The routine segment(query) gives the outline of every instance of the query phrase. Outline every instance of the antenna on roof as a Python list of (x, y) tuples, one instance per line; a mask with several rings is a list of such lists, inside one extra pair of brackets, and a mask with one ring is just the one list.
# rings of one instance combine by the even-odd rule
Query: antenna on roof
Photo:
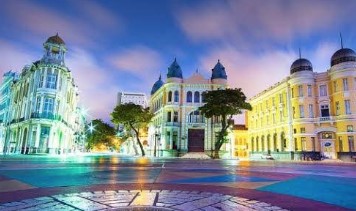
[(299, 46), (299, 59), (301, 59), (301, 50)]
[(341, 47), (343, 50), (343, 44), (342, 35), (340, 31), (340, 37)]

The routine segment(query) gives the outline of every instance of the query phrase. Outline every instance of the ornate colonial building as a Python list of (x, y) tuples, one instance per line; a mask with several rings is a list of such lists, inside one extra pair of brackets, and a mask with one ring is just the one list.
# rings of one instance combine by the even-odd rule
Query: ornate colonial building
[(355, 155), (356, 100), (356, 54), (353, 50), (346, 48), (341, 48), (332, 55), (329, 69), (325, 72), (319, 73), (313, 72), (312, 64), (309, 60), (302, 58), (297, 59), (291, 66), (289, 76), (256, 96), (249, 100), (254, 110), (248, 112), (248, 118), (249, 150), (252, 157), (259, 157), (263, 154), (270, 154), (276, 159), (312, 159), (320, 156), (331, 159), (337, 159), (350, 160), (352, 155)]
[(72, 152), (83, 145), (83, 133), (84, 120), (79, 108), (77, 107), (78, 99), (78, 91), (73, 78), (71, 72), (65, 64), (65, 56), (67, 49), (64, 42), (57, 34), (47, 39), (43, 46), (45, 51), (42, 59), (24, 67), (16, 80), (11, 80), (11, 86), (6, 85), (9, 80), (5, 77), (3, 83), (2, 88), (9, 87), (11, 91), (6, 94), (9, 103), (5, 107), (1, 107), (0, 113), (8, 113), (3, 123), (4, 141), (4, 150), (7, 153), (65, 153)]
[[(167, 78), (166, 82), (163, 82), (161, 76), (159, 78), (152, 87), (150, 103), (150, 108), (154, 115), (149, 130), (148, 146), (149, 154), (159, 156), (175, 156), (190, 152), (204, 152), (209, 153), (214, 146), (215, 134), (221, 128), (219, 123), (211, 124), (211, 119), (205, 119), (197, 109), (205, 103), (202, 94), (207, 91), (226, 88), (227, 84), (227, 77), (224, 66), (219, 61), (212, 70), (212, 74), (210, 79), (205, 79), (200, 73), (196, 72), (191, 76), (187, 78), (183, 78), (182, 70), (178, 63), (175, 59), (168, 69)], [(228, 147), (234, 145), (230, 143), (223, 146), (221, 150), (230, 151)]]

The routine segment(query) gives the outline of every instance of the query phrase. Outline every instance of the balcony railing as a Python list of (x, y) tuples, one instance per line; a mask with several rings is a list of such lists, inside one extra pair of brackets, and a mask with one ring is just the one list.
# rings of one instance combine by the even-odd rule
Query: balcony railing
[(319, 117), (319, 121), (321, 122), (330, 121), (332, 120), (331, 116), (327, 116), (325, 117)]

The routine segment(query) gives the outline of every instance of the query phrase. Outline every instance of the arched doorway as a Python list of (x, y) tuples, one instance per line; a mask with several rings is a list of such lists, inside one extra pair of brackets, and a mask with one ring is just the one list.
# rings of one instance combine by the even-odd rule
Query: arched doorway
[(28, 147), (26, 147), (27, 143), (27, 132), (28, 132), (27, 128), (25, 128), (23, 133), (22, 144), (21, 150), (21, 154), (28, 154)]
[(318, 137), (320, 144), (320, 150), (321, 156), (325, 159), (336, 159), (335, 140), (335, 133), (330, 131), (323, 131), (318, 133)]

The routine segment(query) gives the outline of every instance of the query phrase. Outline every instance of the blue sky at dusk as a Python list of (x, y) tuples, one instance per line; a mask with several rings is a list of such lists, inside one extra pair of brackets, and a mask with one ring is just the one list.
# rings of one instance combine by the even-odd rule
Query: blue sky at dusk
[(47, 38), (57, 33), (66, 43), (68, 50), (66, 57), (66, 64), (71, 70), (80, 91), (81, 104), (88, 109), (92, 118), (110, 119), (109, 115), (116, 103), (118, 91), (143, 92), (149, 96), (153, 83), (158, 79), (160, 72), (165, 80), (167, 68), (176, 57), (183, 71), (183, 77), (188, 77), (198, 69), (205, 77), (210, 77), (211, 70), (219, 58), (226, 69), (230, 87), (241, 87), (249, 98), (289, 75), (289, 68), (293, 61), (298, 58), (298, 48), (301, 48), (302, 56), (310, 60), (316, 72), (324, 72), (329, 68), (331, 55), (340, 48), (339, 32), (343, 35), (344, 46), (356, 50), (356, 1), (348, 0), (339, 1), (335, 0), (300, 0), (296, 1), (286, 0), (215, 0), (211, 1), (207, 0), (105, 0), (99, 1), (77, 0), (40, 1), (2, 0), (0, 6), (0, 74), (10, 70), (20, 72), (23, 66), (41, 58), (43, 53), (42, 45)]

